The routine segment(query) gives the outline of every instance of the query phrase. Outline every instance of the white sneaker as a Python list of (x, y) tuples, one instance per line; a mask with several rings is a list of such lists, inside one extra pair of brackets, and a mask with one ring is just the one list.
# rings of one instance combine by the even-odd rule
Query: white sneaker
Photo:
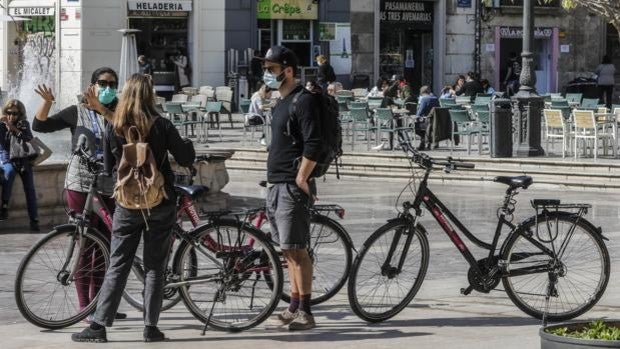
[(308, 314), (301, 310), (297, 310), (297, 315), (293, 321), (289, 324), (288, 329), (291, 331), (307, 330), (317, 327), (313, 316)]
[(261, 138), (259, 142), (260, 142), (261, 145), (266, 146), (267, 146), (267, 144), (265, 138)]
[(381, 143), (380, 145), (373, 147), (372, 148), (373, 150), (380, 151), (384, 149), (385, 145), (385, 143)]
[(278, 325), (283, 326), (289, 325), (290, 323), (294, 321), (298, 314), (298, 312), (292, 313), (286, 308), (283, 312), (272, 317), (273, 321), (277, 323)]

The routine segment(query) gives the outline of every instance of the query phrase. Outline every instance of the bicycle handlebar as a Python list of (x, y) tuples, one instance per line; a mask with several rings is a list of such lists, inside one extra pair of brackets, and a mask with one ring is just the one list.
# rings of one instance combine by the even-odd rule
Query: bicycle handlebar
[(87, 165), (92, 172), (101, 172), (103, 167), (100, 161), (99, 161), (93, 156), (88, 153), (88, 147), (86, 143), (87, 139), (85, 135), (80, 135), (76, 144), (76, 148), (73, 152), (74, 155), (78, 156), (81, 160), (85, 161)]
[(444, 167), (444, 171), (449, 172), (456, 170), (460, 168), (467, 169), (471, 169), (475, 168), (475, 164), (455, 160), (449, 157), (445, 160), (437, 160), (428, 155), (417, 150), (413, 147), (409, 141), (401, 141), (400, 144), (402, 148), (413, 161), (421, 167), (428, 170), (432, 170), (434, 166), (440, 166)]

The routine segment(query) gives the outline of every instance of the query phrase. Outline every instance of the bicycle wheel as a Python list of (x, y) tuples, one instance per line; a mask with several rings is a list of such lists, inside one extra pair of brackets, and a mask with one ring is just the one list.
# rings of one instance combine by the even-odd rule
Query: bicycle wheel
[[(233, 220), (219, 220), (217, 222), (199, 227), (192, 233), (193, 239), (192, 243), (182, 242), (174, 258), (175, 272), (179, 278), (181, 296), (187, 308), (196, 318), (218, 330), (235, 331), (245, 330), (258, 325), (269, 317), (279, 302), (282, 289), (282, 268), (276, 252), (261, 231)], [(198, 275), (192, 276), (192, 270), (196, 270)]]
[(522, 225), (520, 229), (509, 236), (502, 254), (502, 260), (505, 264), (506, 276), (502, 279), (505, 290), (511, 300), (519, 309), (536, 318), (541, 319), (546, 308), (546, 297), (551, 277), (557, 277), (557, 283), (551, 291), (547, 315), (549, 321), (564, 321), (581, 315), (595, 305), (602, 295), (608, 283), (610, 263), (607, 249), (600, 235), (592, 225), (583, 218), (578, 219), (572, 214), (561, 212), (555, 212), (545, 215), (539, 215), (537, 220), (531, 219)]
[[(339, 292), (346, 282), (350, 272), (352, 260), (352, 251), (353, 247), (347, 232), (337, 223), (328, 217), (321, 215), (313, 215), (311, 219), (310, 234), (309, 255), (313, 262), (313, 270), (312, 293), (311, 304), (314, 305), (327, 301)], [(282, 296), (282, 300), (290, 303), (290, 295), (288, 292), (290, 285), (288, 273), (284, 271), (284, 283)]]
[[(369, 322), (380, 322), (388, 319), (398, 314), (409, 304), (419, 289), (424, 279), (428, 267), (429, 247), (424, 228), (420, 224), (414, 229), (406, 219), (398, 219), (390, 222), (380, 228), (371, 235), (365, 243), (354, 262), (348, 284), (348, 294), (350, 305), (354, 313), (362, 319)], [(394, 246), (392, 260), (387, 260), (392, 246)], [(399, 272), (398, 264), (402, 262), (402, 267)]]
[[(100, 233), (93, 229), (88, 229), (83, 235), (83, 249), (81, 250), (78, 229), (75, 225), (65, 225), (52, 230), (31, 248), (18, 267), (15, 284), (15, 298), (19, 311), (28, 321), (37, 326), (50, 329), (58, 329), (72, 325), (82, 320), (95, 309), (98, 297), (98, 291), (88, 306), (80, 307), (77, 294), (77, 287), (86, 287), (86, 293), (95, 291), (89, 287), (95, 278), (102, 282), (109, 263), (108, 243)], [(83, 256), (80, 251), (93, 251), (88, 257)], [(75, 267), (76, 271), (73, 278), (68, 278)], [(84, 258), (90, 258), (86, 262)]]
[[(123, 295), (123, 297), (129, 304), (140, 312), (144, 312), (144, 267), (142, 258), (143, 242), (141, 242), (136, 252), (132, 266)], [(161, 312), (171, 309), (181, 301), (181, 297), (177, 288), (168, 288), (164, 287), (164, 292)], [(168, 265), (165, 272), (165, 283), (167, 284), (176, 280), (177, 276), (173, 272), (173, 262), (172, 258), (169, 258)], [(175, 250), (179, 244), (179, 242), (175, 240), (171, 251)]]

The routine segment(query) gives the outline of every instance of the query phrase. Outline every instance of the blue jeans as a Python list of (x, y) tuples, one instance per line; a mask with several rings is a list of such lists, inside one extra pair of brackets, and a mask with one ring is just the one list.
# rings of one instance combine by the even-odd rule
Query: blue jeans
[(19, 172), (22, 181), (24, 192), (26, 196), (28, 213), (31, 220), (35, 220), (38, 219), (36, 196), (33, 174), (33, 170), (31, 166), (26, 166), (21, 172), (11, 163), (9, 162), (2, 165), (4, 173), (2, 180), (2, 201), (7, 203), (10, 199), (13, 185), (16, 176)]

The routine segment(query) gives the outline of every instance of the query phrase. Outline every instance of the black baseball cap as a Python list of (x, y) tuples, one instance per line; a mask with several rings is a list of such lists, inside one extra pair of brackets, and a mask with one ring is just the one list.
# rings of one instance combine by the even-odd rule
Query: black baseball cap
[(298, 59), (295, 53), (291, 50), (286, 47), (277, 45), (272, 47), (266, 52), (265, 57), (256, 57), (262, 61), (266, 61), (276, 63), (286, 67), (288, 66), (292, 67), (296, 69), (299, 63)]

